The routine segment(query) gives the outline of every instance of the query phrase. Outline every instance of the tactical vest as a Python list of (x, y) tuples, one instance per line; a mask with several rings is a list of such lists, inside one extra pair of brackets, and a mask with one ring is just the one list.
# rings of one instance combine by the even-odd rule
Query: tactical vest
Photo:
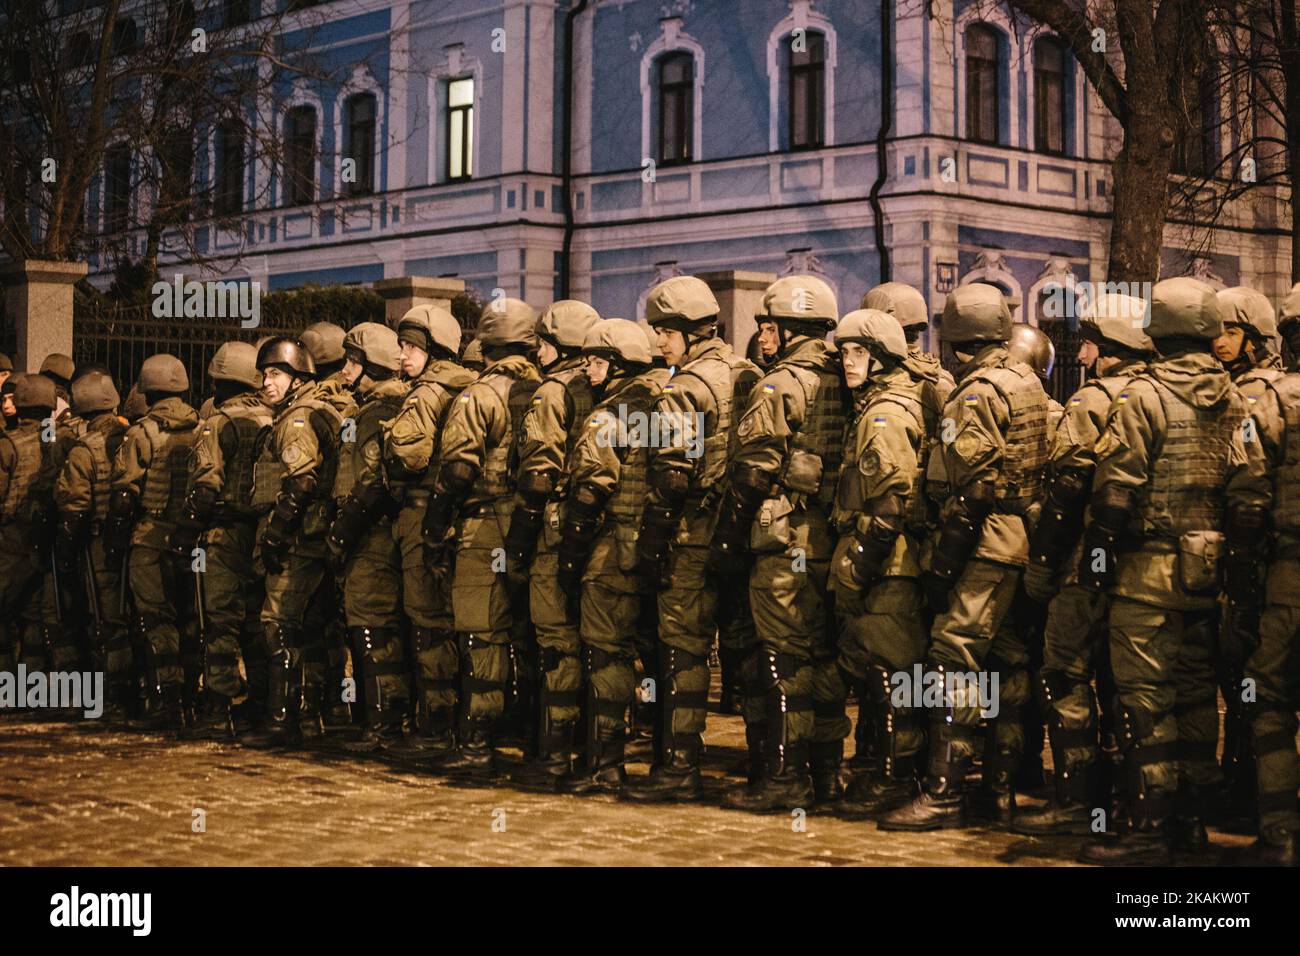
[(1048, 399), (1039, 379), (1030, 367), (1020, 362), (1007, 367), (996, 366), (979, 369), (963, 385), (979, 381), (987, 382), (996, 390), (1006, 405), (1010, 420), (1004, 439), (1002, 466), (995, 482), (995, 495), (999, 512), (1022, 515), (1042, 495), (1045, 469), (1048, 459)]
[(919, 510), (915, 507), (918, 499), (924, 499), (923, 489), (926, 458), (928, 454), (928, 436), (925, 430), (925, 414), (921, 394), (923, 383), (915, 383), (905, 386), (892, 384), (869, 398), (864, 404), (862, 414), (846, 431), (845, 447), (853, 451), (852, 459), (846, 457), (842, 465), (836, 504), (836, 521), (849, 527), (855, 519), (856, 514), (865, 511), (867, 502), (862, 474), (857, 464), (865, 445), (857, 440), (862, 422), (874, 417), (881, 405), (891, 403), (901, 408), (911, 416), (920, 434), (920, 445), (916, 450), (918, 471), (904, 503), (904, 514), (908, 530), (914, 533), (922, 533), (927, 529), (924, 502)]
[(701, 461), (692, 475), (693, 492), (702, 495), (711, 491), (723, 481), (732, 455), (739, 445), (739, 438), (736, 434), (736, 411), (746, 409), (751, 390), (759, 377), (757, 368), (750, 361), (734, 356), (724, 356), (714, 354), (685, 364), (674, 378), (690, 375), (700, 380), (710, 392), (716, 408), (716, 420), (713, 428), (704, 435)]
[[(618, 487), (606, 506), (607, 512), (616, 522), (638, 528), (648, 495), (648, 445), (653, 435), (645, 434), (644, 440), (634, 445), (630, 441), (616, 449), (622, 462)], [(647, 423), (663, 385), (646, 376), (631, 383), (596, 409), (606, 411), (622, 406), (626, 409), (626, 418), (629, 423), (635, 420), (632, 416), (642, 413)]]
[(819, 504), (828, 515), (835, 499), (836, 489), (834, 480), (827, 480), (827, 476), (838, 476), (843, 456), (843, 435), (845, 423), (845, 390), (838, 371), (833, 369), (815, 369), (800, 365), (788, 364), (781, 367), (791, 372), (804, 390), (805, 410), (803, 422), (792, 438), (790, 449), (779, 480), (788, 491)]
[[(583, 433), (594, 409), (594, 395), (583, 366), (563, 370), (547, 376), (542, 384), (552, 381), (560, 383), (564, 389), (565, 411), (567, 431), (563, 458), (567, 461), (577, 440)], [(565, 470), (557, 479), (554, 497), (562, 498), (567, 494), (568, 474)]]
[(1166, 419), (1165, 435), (1151, 456), (1150, 473), (1132, 529), (1141, 534), (1176, 538), (1189, 531), (1221, 530), (1225, 515), (1225, 489), (1231, 461), (1233, 441), (1247, 416), (1244, 400), (1233, 389), (1226, 400), (1213, 408), (1199, 408), (1184, 402), (1154, 376), (1147, 374), (1141, 378), (1153, 385)]
[(140, 500), (143, 511), (152, 517), (164, 521), (175, 521), (179, 516), (185, 499), (194, 440), (197, 434), (197, 427), (178, 430), (165, 430), (156, 419), (147, 416), (138, 423), (150, 446), (149, 463), (145, 474)]
[(235, 449), (223, 457), (224, 484), (217, 502), (217, 512), (241, 516), (252, 515), (256, 511), (251, 507), (254, 467), (262, 444), (269, 432), (272, 421), (270, 410), (263, 405), (236, 404), (232, 407), (215, 409), (210, 418), (219, 442), (227, 428), (232, 429)]
[(0, 432), (0, 440), (8, 441), (13, 447), (15, 454), (14, 466), (4, 500), (0, 505), (0, 521), (7, 524), (12, 522), (27, 523), (31, 521), (39, 504), (40, 492), (40, 479), (46, 453), (40, 437), (42, 426), (38, 423), (20, 425), (11, 430)]
[(483, 466), (469, 499), (482, 502), (510, 497), (514, 492), (518, 453), (516, 445), (525, 413), (530, 405), (533, 394), (540, 385), (540, 379), (516, 378), (502, 372), (491, 372), (479, 378), (478, 382), (487, 385), (497, 397), (507, 412), (506, 430), (497, 444), (486, 450)]
[[(440, 435), (454, 399), (464, 389), (453, 387), (447, 383), (439, 381), (418, 382), (407, 396), (408, 400), (419, 391), (425, 390), (433, 396), (431, 405), (435, 409), (438, 433)], [(418, 487), (431, 492), (437, 480), (437, 448), (435, 443), (430, 463), (418, 480)], [(394, 489), (407, 487), (407, 481), (401, 478), (394, 478), (393, 474), (396, 469), (389, 468), (389, 485)]]
[(405, 401), (406, 393), (396, 392), (392, 394), (370, 395), (355, 416), (353, 442), (340, 442), (340, 451), (331, 495), (336, 501), (348, 497), (365, 470), (366, 464), (363, 456), (368, 445), (379, 451), (380, 423), (396, 416)]
[(90, 511), (96, 524), (102, 522), (107, 516), (109, 493), (111, 486), (112, 462), (116, 450), (109, 451), (106, 433), (87, 430), (78, 443), (82, 447), (91, 455), (93, 468), (91, 479), (91, 492), (92, 506)]
[(308, 421), (315, 432), (322, 457), (322, 463), (319, 469), (314, 499), (327, 499), (333, 486), (339, 458), (338, 451), (343, 417), (335, 404), (312, 396), (294, 403), (291, 412), (301, 409), (308, 409)]
[(1291, 373), (1272, 382), (1270, 386), (1275, 392), (1283, 415), (1285, 430), (1282, 448), (1278, 450), (1279, 456), (1274, 477), (1273, 521), (1276, 530), (1293, 537), (1300, 537), (1300, 373)]

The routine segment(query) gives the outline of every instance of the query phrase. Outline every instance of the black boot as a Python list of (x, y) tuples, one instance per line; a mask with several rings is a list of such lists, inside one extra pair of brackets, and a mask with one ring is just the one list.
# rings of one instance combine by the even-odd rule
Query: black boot
[(234, 742), (235, 734), (231, 714), (231, 702), (229, 698), (210, 690), (204, 692), (202, 701), (194, 723), (179, 734), (183, 739), (196, 740), (210, 740), (224, 742)]
[(1172, 844), (1166, 825), (1170, 813), (1171, 795), (1161, 787), (1149, 787), (1142, 790), (1136, 799), (1129, 802), (1129, 827), (1099, 835), (1084, 845), (1079, 855), (1080, 862), (1098, 865), (1133, 866), (1169, 866), (1172, 862)]
[(967, 825), (964, 782), (971, 765), (974, 742), (974, 728), (952, 722), (952, 709), (940, 709), (932, 712), (930, 723), (928, 770), (921, 793), (908, 803), (882, 816), (878, 823), (879, 829), (887, 831), (926, 831), (949, 828), (961, 828)]
[(690, 802), (704, 799), (705, 793), (699, 766), (700, 750), (698, 744), (687, 743), (681, 746), (673, 746), (663, 752), (659, 763), (647, 777), (631, 780), (622, 795), (626, 798), (638, 802)]
[(657, 661), (661, 696), (659, 716), (657, 759), (648, 777), (631, 780), (624, 794), (628, 799), (644, 802), (698, 801), (704, 797), (704, 788), (699, 767), (702, 742), (700, 735), (695, 733), (674, 734), (673, 729), (677, 712), (685, 706), (702, 711), (707, 707), (707, 691), (687, 692), (679, 689), (677, 674), (707, 666), (706, 660), (673, 647), (660, 644)]
[[(1090, 835), (1094, 809), (1101, 808), (1111, 819), (1110, 790), (1113, 775), (1103, 775), (1105, 757), (1100, 752), (1098, 734), (1098, 708), (1092, 687), (1086, 683), (1080, 684), (1059, 670), (1040, 669), (1035, 684), (1037, 707), (1046, 719), (1054, 769), (1053, 791), (1048, 803), (1039, 809), (1018, 811), (1012, 827), (1014, 832), (1026, 835)], [(1087, 694), (1088, 716), (1083, 727), (1065, 727), (1060, 711), (1069, 698), (1080, 692)], [(1088, 750), (1090, 757), (1071, 763), (1069, 755), (1072, 750)]]
[(980, 785), (970, 802), (970, 809), (975, 818), (995, 828), (1008, 828), (1012, 826), (1017, 811), (1014, 779), (1020, 765), (1020, 752), (998, 747), (996, 739), (996, 721), (989, 729), (986, 744)]
[(1256, 841), (1249, 846), (1237, 850), (1228, 857), (1228, 863), (1238, 866), (1300, 867), (1300, 833), (1280, 825), (1267, 825), (1262, 828)]
[(1066, 766), (1063, 759), (1053, 757), (1058, 769), (1054, 772), (1052, 797), (1039, 809), (1018, 809), (1010, 829), (1017, 834), (1039, 836), (1062, 835), (1087, 836), (1092, 833), (1093, 810), (1098, 806), (1091, 801), (1095, 791), (1096, 763), (1073, 767)]
[(449, 774), (463, 774), (473, 777), (490, 777), (497, 769), (495, 740), (493, 730), (493, 717), (469, 717), (464, 722), (460, 746), (445, 759), (439, 762), (436, 769)]
[(551, 722), (544, 712), (536, 756), (515, 775), (515, 782), (527, 789), (545, 792), (557, 792), (561, 781), (573, 773), (573, 754), (576, 747), (576, 727), (573, 721)]
[(742, 712), (745, 693), (740, 665), (744, 654), (734, 649), (719, 646), (718, 651), (721, 681), (721, 693), (718, 712), (725, 715), (738, 715)]
[(755, 781), (730, 789), (724, 794), (722, 802), (725, 807), (756, 812), (810, 808), (814, 801), (812, 781), (808, 770), (809, 741), (790, 739), (787, 713), (811, 709), (811, 703), (788, 697), (778, 682), (785, 677), (779, 655), (762, 650), (766, 658), (764, 663), (767, 673), (778, 675), (777, 681), (764, 689), (766, 726), (763, 758), (764, 772)]
[(816, 806), (828, 809), (839, 802), (844, 797), (844, 786), (841, 778), (844, 744), (842, 740), (830, 742), (814, 742), (810, 749), (810, 766)]
[(131, 723), (134, 729), (147, 732), (173, 732), (178, 733), (184, 730), (182, 703), (182, 684), (164, 684), (158, 690), (157, 695), (151, 702), (149, 711), (141, 718)]
[[(586, 738), (585, 759), (582, 766), (559, 780), (558, 787), (560, 792), (580, 795), (598, 793), (618, 794), (626, 784), (625, 757), (626, 728), (623, 722), (627, 707), (623, 702), (603, 699), (598, 696), (593, 675), (607, 658), (604, 653), (587, 646), (584, 650), (584, 670), (587, 688), (585, 707)], [(602, 727), (599, 720), (601, 716), (616, 722), (614, 728)]]
[(364, 684), (365, 722), (358, 736), (342, 743), (343, 749), (355, 753), (375, 753), (397, 743), (401, 739), (403, 718), (406, 707), (405, 699), (392, 699), (384, 693), (380, 678), (383, 674), (402, 674), (404, 669), (399, 662), (380, 662), (375, 659), (377, 652), (389, 646), (389, 642), (398, 639), (395, 630), (386, 628), (354, 627), (349, 629), (349, 636), (361, 654), (361, 680)]
[(300, 742), (297, 723), (297, 709), (301, 692), (299, 680), (300, 667), (291, 666), (291, 636), (286, 628), (270, 622), (266, 626), (268, 654), (268, 673), (265, 723), (262, 728), (249, 732), (239, 742), (256, 747), (293, 747)]
[(897, 737), (900, 732), (918, 731), (915, 713), (911, 708), (895, 708), (891, 699), (889, 673), (884, 668), (873, 667), (866, 681), (859, 685), (859, 728), (859, 746), (866, 749), (857, 768), (850, 762), (851, 778), (843, 799), (836, 808), (837, 814), (849, 819), (863, 819), (890, 812), (909, 803), (918, 795), (917, 762), (915, 755), (897, 757)]
[(1175, 811), (1166, 822), (1166, 827), (1173, 849), (1177, 852), (1191, 854), (1204, 854), (1209, 848), (1208, 834), (1204, 820), (1204, 803), (1201, 789), (1195, 784), (1188, 781), (1180, 785), (1175, 797)]

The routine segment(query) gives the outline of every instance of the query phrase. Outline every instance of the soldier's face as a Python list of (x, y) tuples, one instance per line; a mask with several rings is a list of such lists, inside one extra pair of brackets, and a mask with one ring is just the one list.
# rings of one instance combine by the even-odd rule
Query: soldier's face
[(846, 383), (850, 389), (857, 389), (866, 384), (869, 375), (870, 355), (869, 351), (861, 344), (851, 342), (844, 344), (841, 348), (842, 361)]
[(655, 330), (657, 338), (657, 346), (669, 366), (680, 366), (685, 360), (687, 346), (684, 334), (680, 331), (660, 327)]
[(769, 321), (759, 322), (758, 332), (760, 353), (765, 357), (770, 358), (777, 354), (780, 343), (777, 324)]
[(350, 357), (347, 358), (341, 371), (342, 378), (349, 387), (355, 386), (364, 372), (364, 367)]
[(604, 383), (608, 376), (609, 370), (609, 363), (606, 359), (593, 355), (587, 355), (586, 360), (586, 372), (589, 382), (593, 387), (597, 387)]
[(15, 417), (17, 413), (12, 394), (5, 394), (3, 397), (2, 412), (3, 416), (7, 418)]
[(293, 376), (281, 369), (274, 367), (267, 367), (263, 373), (263, 390), (266, 400), (272, 405), (277, 405), (281, 403), (290, 390), (294, 381)]
[(1087, 340), (1083, 340), (1080, 345), (1078, 353), (1078, 360), (1083, 367), (1090, 370), (1094, 368), (1096, 362), (1099, 357), (1099, 348), (1097, 344)]
[(407, 378), (414, 378), (422, 374), (428, 360), (428, 353), (417, 345), (404, 341), (401, 345), (401, 371)]
[(1240, 356), (1245, 338), (1244, 330), (1236, 325), (1225, 328), (1224, 334), (1213, 340), (1213, 350), (1219, 361), (1226, 364), (1234, 361)]
[(559, 354), (555, 346), (545, 339), (540, 339), (538, 349), (538, 361), (543, 367), (548, 366), (558, 358)]

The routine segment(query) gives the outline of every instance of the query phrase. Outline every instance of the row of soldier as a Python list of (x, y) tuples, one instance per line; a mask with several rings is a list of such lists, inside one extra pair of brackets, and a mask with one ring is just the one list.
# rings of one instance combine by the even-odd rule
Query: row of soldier
[[(735, 355), (718, 334), (718, 302), (700, 279), (673, 277), (650, 292), (646, 328), (565, 299), (541, 313), (508, 298), (484, 308), (476, 341), (485, 367), (467, 369), (458, 322), (439, 306), (415, 307), (396, 325), (312, 326), (299, 337), (223, 345), (208, 367), (215, 391), (202, 416), (187, 404), (185, 368), (171, 355), (146, 359), (135, 387), (148, 410), (128, 429), (111, 378), (94, 369), (70, 382), (70, 411), (54, 419), (71, 367), (7, 381), (16, 413), (0, 445), (4, 621), (19, 621), (1, 652), (57, 671), (86, 650), (107, 675), (112, 715), (191, 736), (293, 746), (347, 715), (339, 690), (349, 652), (364, 727), (345, 747), (415, 754), (443, 773), (493, 773), (504, 736), (519, 738), (528, 760), (516, 776), (522, 785), (650, 802), (704, 798), (700, 764), (713, 649), (721, 662), (724, 703), (744, 712), (748, 780), (723, 796), (725, 805), (757, 811), (820, 806), (897, 831), (993, 824), (1028, 833), (1096, 834), (1083, 855), (1094, 862), (1163, 862), (1173, 849), (1202, 850), (1208, 816), (1257, 817), (1256, 862), (1296, 861), (1296, 649), (1300, 594), (1300, 447), (1298, 374), (1284, 374), (1275, 346), (1280, 324), (1263, 295), (1176, 278), (1156, 284), (1150, 301), (1105, 294), (1079, 318), (1087, 380), (1062, 409), (1042, 388), (1052, 360), (1042, 333), (1014, 323), (998, 288), (972, 283), (949, 295), (940, 328), (956, 379), (918, 346), (929, 312), (915, 289), (887, 282), (841, 318), (833, 292), (815, 276), (786, 276), (766, 290), (758, 327), (774, 355), (761, 367)], [(629, 724), (642, 696), (653, 700), (655, 755), (649, 776), (629, 779), (624, 768)], [(1044, 722), (1056, 773), (1046, 807), (1017, 810), (1015, 791), (1040, 772)], [(625, 424), (638, 413), (678, 425), (671, 442), (629, 440)], [(1300, 291), (1281, 310), (1280, 333), (1300, 355)], [(935, 702), (899, 688), (923, 671), (945, 690)], [(859, 700), (855, 755), (845, 764), (849, 695)], [(1223, 766), (1216, 763), (1219, 690), (1228, 704)], [(994, 707), (966, 675), (996, 675)], [(330, 640), (341, 615), (348, 639)]]

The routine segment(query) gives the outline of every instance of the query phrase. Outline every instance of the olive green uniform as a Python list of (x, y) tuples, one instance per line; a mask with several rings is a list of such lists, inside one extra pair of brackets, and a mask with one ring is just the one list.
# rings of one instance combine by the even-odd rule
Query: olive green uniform
[(139, 515), (131, 535), (127, 574), (141, 629), (147, 641), (149, 679), (160, 689), (184, 683), (192, 691), (198, 684), (200, 653), (193, 611), (193, 583), (190, 561), (169, 551), (166, 538), (173, 529), (184, 503), (198, 420), (195, 410), (178, 396), (168, 396), (154, 403), (144, 417), (128, 429), (115, 460), (112, 489), (115, 493), (125, 491), (138, 503)]
[[(19, 424), (0, 433), (0, 605), (9, 646), (0, 649), (0, 669), (13, 672), (19, 657), (31, 671), (45, 671), (48, 659), (41, 632), (40, 593), (44, 572), (40, 554), (45, 545), (38, 539), (50, 529), (42, 518), (44, 503), (53, 489), (56, 473), (51, 444), (41, 441), (43, 427), (40, 421), (20, 420)], [(18, 635), (22, 647), (14, 646), (14, 635)]]
[(205, 622), (205, 688), (228, 699), (239, 697), (244, 689), (239, 673), (239, 660), (242, 653), (250, 699), (260, 701), (265, 690), (266, 656), (258, 618), (265, 598), (263, 578), (254, 570), (254, 554), (258, 513), (250, 504), (254, 464), (271, 425), (273, 415), (257, 393), (242, 393), (224, 401), (202, 422), (196, 442), (191, 481), (192, 487), (209, 489), (215, 500), (211, 522), (203, 538), (206, 568), (202, 581)]
[(422, 530), (431, 488), (436, 477), (436, 455), (442, 429), (455, 397), (473, 382), (477, 375), (451, 361), (430, 358), (420, 376), (412, 384), (396, 416), (381, 424), (383, 459), (389, 489), (401, 508), (391, 530), (400, 556), (402, 608), (410, 622), (417, 697), (417, 722), (423, 731), (431, 720), (441, 727), (448, 727), (457, 701), (456, 684), (459, 660), (451, 605), (450, 582), (446, 577), (435, 579), (423, 561)]

